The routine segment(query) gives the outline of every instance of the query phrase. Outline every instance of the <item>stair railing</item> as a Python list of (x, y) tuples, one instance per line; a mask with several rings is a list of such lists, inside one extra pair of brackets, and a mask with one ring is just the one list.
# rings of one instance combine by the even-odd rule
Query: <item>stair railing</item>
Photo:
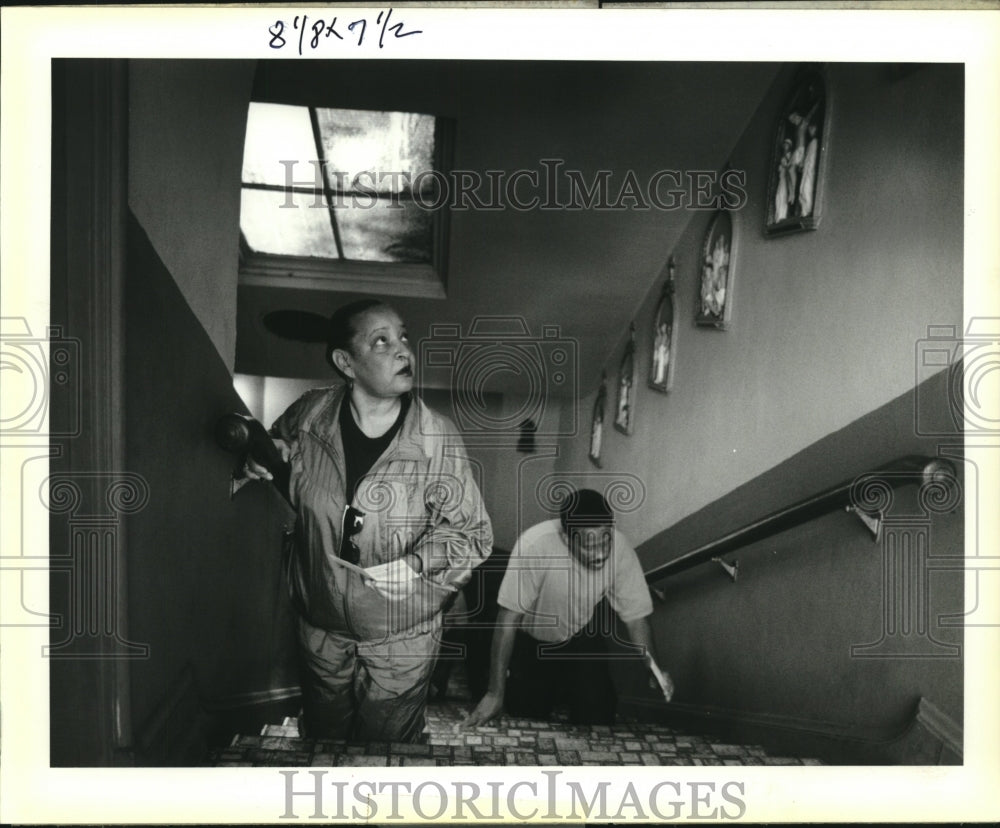
[(703, 563), (714, 561), (722, 567), (733, 581), (737, 580), (739, 563), (721, 560), (722, 555), (785, 531), (834, 511), (843, 509), (855, 513), (872, 534), (876, 542), (880, 541), (885, 510), (891, 501), (891, 491), (904, 486), (919, 484), (921, 497), (937, 504), (957, 502), (958, 484), (954, 465), (943, 458), (909, 454), (879, 468), (846, 481), (764, 516), (654, 568), (645, 573), (646, 582), (651, 585)]

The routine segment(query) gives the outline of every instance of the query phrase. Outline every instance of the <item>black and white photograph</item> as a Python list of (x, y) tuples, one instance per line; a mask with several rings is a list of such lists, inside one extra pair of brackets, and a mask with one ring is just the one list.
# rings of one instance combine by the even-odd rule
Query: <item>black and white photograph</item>
[[(3, 300), (0, 354), (2, 783), (4, 823), (391, 821), (865, 821), (996, 817), (998, 646), (995, 497), (1000, 461), (1000, 310), (995, 282), (998, 173), (981, 137), (996, 134), (998, 12), (908, 15), (909, 53), (853, 25), (856, 17), (725, 10), (725, 34), (703, 12), (333, 7), (95, 11), (4, 10), (3, 138)], [(766, 47), (777, 24), (789, 39), (823, 30), (851, 45), (803, 63), (797, 49)], [(129, 46), (141, 19), (149, 53)]]
[(678, 320), (675, 300), (676, 286), (676, 265), (672, 256), (667, 263), (667, 277), (664, 281), (661, 296), (653, 315), (652, 343), (648, 384), (650, 388), (666, 393), (672, 387), (676, 357), (676, 336)]

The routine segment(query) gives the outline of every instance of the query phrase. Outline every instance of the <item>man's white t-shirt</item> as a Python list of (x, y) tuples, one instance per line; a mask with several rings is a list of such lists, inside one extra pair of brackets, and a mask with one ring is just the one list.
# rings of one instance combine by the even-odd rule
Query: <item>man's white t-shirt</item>
[(516, 613), (524, 613), (519, 627), (539, 641), (554, 643), (566, 641), (582, 629), (589, 621), (597, 604), (606, 596), (619, 617), (627, 623), (652, 614), (652, 601), (635, 551), (621, 532), (614, 530), (613, 551), (604, 566), (595, 570), (582, 566), (571, 553), (562, 539), (560, 521), (554, 519), (536, 525), (522, 534), (513, 548), (507, 570), (498, 594), (498, 604)]

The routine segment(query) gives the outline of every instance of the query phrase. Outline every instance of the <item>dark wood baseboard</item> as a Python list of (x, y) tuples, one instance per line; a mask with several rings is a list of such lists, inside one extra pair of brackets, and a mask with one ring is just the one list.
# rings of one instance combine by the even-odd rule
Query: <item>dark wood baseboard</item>
[(298, 686), (252, 691), (215, 699), (202, 699), (198, 693), (193, 669), (189, 664), (181, 672), (156, 709), (138, 730), (135, 745), (121, 763), (138, 766), (177, 767), (207, 765), (212, 751), (224, 747), (230, 743), (234, 735), (259, 733), (265, 724), (280, 724), (284, 717), (297, 715), (301, 705), (301, 692)]
[(237, 733), (246, 735), (259, 733), (265, 724), (280, 724), (285, 717), (297, 716), (301, 707), (301, 688), (297, 685), (256, 691), (203, 701), (204, 707), (209, 716), (211, 724), (208, 735), (209, 747), (215, 749), (225, 747)]
[(619, 700), (619, 713), (644, 720), (659, 722), (700, 734), (712, 734), (729, 741), (760, 744), (773, 753), (815, 758), (834, 765), (961, 765), (963, 754), (962, 727), (923, 697), (902, 721), (879, 728), (861, 728), (767, 713), (742, 711), (686, 704), (664, 704), (638, 697), (624, 697)]
[(301, 688), (297, 685), (256, 691), (251, 691), (211, 700), (206, 700), (205, 705), (208, 710), (213, 712), (230, 711), (245, 709), (250, 709), (301, 698)]

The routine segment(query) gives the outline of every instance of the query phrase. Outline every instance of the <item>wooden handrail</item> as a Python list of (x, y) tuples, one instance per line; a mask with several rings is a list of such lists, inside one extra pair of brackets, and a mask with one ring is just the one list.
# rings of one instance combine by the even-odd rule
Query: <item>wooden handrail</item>
[[(750, 544), (785, 531), (835, 510), (853, 507), (864, 513), (877, 514), (883, 507), (878, 502), (886, 487), (893, 489), (916, 483), (926, 486), (936, 485), (950, 488), (956, 480), (954, 466), (948, 461), (941, 458), (918, 455), (907, 455), (879, 468), (858, 476), (765, 516), (710, 542), (685, 553), (645, 573), (646, 582), (651, 584)], [(881, 491), (864, 491), (864, 482), (881, 485)]]

